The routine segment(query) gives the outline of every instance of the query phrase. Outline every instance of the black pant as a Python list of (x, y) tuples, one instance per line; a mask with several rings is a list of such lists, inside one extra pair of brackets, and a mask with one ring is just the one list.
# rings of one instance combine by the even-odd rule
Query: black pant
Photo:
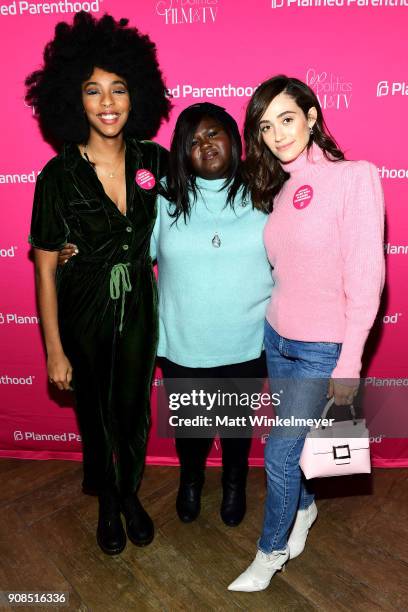
[[(159, 363), (163, 373), (165, 387), (167, 394), (185, 392), (190, 394), (193, 380), (200, 379), (213, 380), (216, 384), (218, 379), (222, 379), (222, 392), (236, 393), (237, 388), (235, 379), (247, 379), (252, 392), (259, 392), (262, 387), (262, 381), (267, 375), (265, 356), (263, 352), (260, 357), (246, 362), (207, 368), (191, 368), (179, 365), (165, 358), (160, 358)], [(176, 437), (176, 448), (182, 470), (196, 472), (204, 469), (206, 460), (212, 446), (215, 434), (207, 438), (196, 438)], [(248, 460), (251, 444), (251, 437), (228, 437), (220, 435), (224, 473), (239, 470), (245, 475), (248, 467)]]
[(83, 449), (84, 491), (98, 494), (116, 487), (124, 495), (132, 494), (138, 488), (144, 467), (148, 432), (150, 423), (150, 396), (158, 332), (156, 286), (151, 264), (147, 260), (141, 269), (136, 262), (128, 267), (133, 290), (126, 294), (124, 310), (123, 329), (120, 334), (121, 302), (109, 298), (109, 269), (104, 266), (82, 270), (82, 265), (76, 264), (76, 273), (59, 294), (59, 310), (62, 340), (65, 351), (73, 366), (76, 412), (82, 440)]

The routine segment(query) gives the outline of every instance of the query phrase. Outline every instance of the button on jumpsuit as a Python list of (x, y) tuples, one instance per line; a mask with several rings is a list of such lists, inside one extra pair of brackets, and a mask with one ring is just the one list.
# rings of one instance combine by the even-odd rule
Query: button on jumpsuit
[[(67, 242), (76, 243), (80, 252), (57, 270), (57, 287), (59, 328), (64, 351), (72, 365), (76, 412), (83, 443), (84, 492), (100, 493), (116, 486), (122, 495), (132, 494), (138, 486), (143, 469), (150, 418), (150, 391), (158, 336), (156, 283), (149, 254), (149, 244), (156, 216), (157, 185), (166, 172), (167, 152), (157, 144), (127, 139), (126, 144), (126, 172), (127, 212), (124, 216), (106, 194), (92, 166), (81, 155), (75, 144), (65, 145), (63, 152), (48, 163), (37, 179), (29, 242), (36, 248), (53, 251), (60, 250)], [(135, 176), (138, 169), (148, 170), (155, 176), (156, 186), (146, 190), (135, 182)]]

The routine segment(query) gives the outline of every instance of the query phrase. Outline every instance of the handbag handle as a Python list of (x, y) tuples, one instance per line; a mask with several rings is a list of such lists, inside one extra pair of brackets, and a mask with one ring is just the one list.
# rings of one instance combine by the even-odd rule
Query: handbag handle
[[(321, 418), (323, 419), (326, 418), (329, 411), (332, 406), (333, 406), (334, 402), (334, 397), (333, 397), (328, 400), (323, 410)], [(353, 421), (353, 424), (356, 425), (357, 423), (356, 414), (355, 409), (353, 404), (352, 404), (348, 406), (350, 410)], [(324, 426), (321, 427), (324, 428)]]

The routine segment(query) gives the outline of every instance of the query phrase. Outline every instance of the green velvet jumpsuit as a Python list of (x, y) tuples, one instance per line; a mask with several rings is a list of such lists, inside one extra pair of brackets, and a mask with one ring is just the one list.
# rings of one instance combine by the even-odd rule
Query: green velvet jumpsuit
[[(128, 139), (126, 143), (126, 172), (127, 212), (124, 216), (106, 194), (92, 166), (81, 155), (75, 144), (65, 145), (62, 153), (50, 160), (38, 177), (35, 193), (29, 242), (36, 248), (53, 251), (60, 250), (67, 242), (76, 243), (80, 252), (57, 271), (58, 316), (60, 333), (64, 351), (72, 364), (76, 411), (83, 444), (84, 491), (97, 494), (116, 486), (122, 495), (131, 494), (138, 488), (143, 469), (150, 418), (150, 391), (158, 336), (156, 283), (149, 254), (149, 243), (155, 220), (157, 185), (166, 172), (167, 151), (155, 143)], [(137, 169), (147, 170), (154, 175), (156, 185), (149, 189), (135, 181)]]

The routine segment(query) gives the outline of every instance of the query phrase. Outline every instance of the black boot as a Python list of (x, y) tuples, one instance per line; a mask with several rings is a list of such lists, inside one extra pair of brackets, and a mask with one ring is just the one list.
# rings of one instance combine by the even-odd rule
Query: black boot
[(248, 460), (251, 443), (251, 438), (225, 438), (221, 437), (223, 471), (222, 480), (223, 495), (220, 510), (220, 514), (224, 523), (229, 526), (236, 526), (240, 524), (244, 517), (246, 512), (246, 483), (248, 471)]
[(180, 471), (180, 482), (176, 502), (176, 507), (177, 513), (181, 521), (187, 523), (194, 521), (199, 515), (201, 507), (201, 493), (204, 482), (204, 468), (198, 468), (195, 470), (189, 469), (187, 470), (181, 466)]
[(154, 526), (151, 518), (143, 507), (136, 494), (134, 493), (123, 497), (121, 506), (126, 522), (127, 535), (130, 541), (137, 546), (145, 546), (151, 543), (154, 537)]
[(105, 554), (114, 555), (120, 554), (124, 550), (126, 543), (126, 535), (122, 523), (120, 513), (120, 504), (117, 492), (110, 491), (102, 493), (98, 496), (99, 504), (99, 514), (96, 538), (99, 545)]
[(195, 439), (187, 438), (176, 438), (176, 448), (180, 462), (180, 482), (176, 502), (176, 507), (177, 513), (181, 521), (186, 523), (194, 521), (199, 515), (201, 507), (201, 494), (204, 482), (205, 465), (206, 459), (212, 444), (212, 439), (208, 438), (199, 438)]
[(232, 527), (240, 524), (245, 516), (246, 510), (246, 484), (248, 468), (244, 466), (236, 466), (232, 468), (223, 468), (222, 482), (223, 494), (220, 512), (223, 522), (227, 525)]

